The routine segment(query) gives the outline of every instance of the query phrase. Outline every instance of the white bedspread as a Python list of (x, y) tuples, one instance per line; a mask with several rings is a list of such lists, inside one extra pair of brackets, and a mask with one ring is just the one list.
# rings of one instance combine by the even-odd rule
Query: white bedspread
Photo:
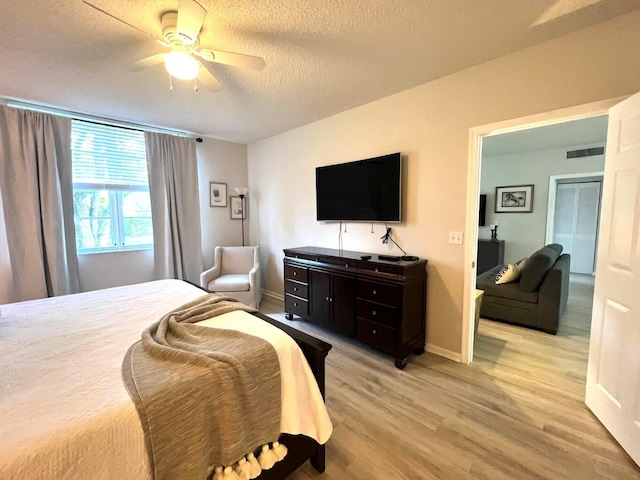
[[(85, 480), (112, 479), (145, 480), (150, 479), (142, 429), (134, 406), (121, 380), (121, 362), (129, 346), (140, 338), (141, 331), (165, 313), (204, 294), (197, 287), (175, 280), (163, 280), (136, 285), (0, 306), (0, 479), (68, 479)], [(275, 327), (245, 312), (233, 312), (204, 322), (207, 326), (235, 329), (264, 338), (275, 346), (280, 361), (282, 381), (282, 411), (281, 430), (286, 433), (304, 434), (324, 444), (331, 434), (332, 426), (317, 385), (303, 354), (291, 338)]]

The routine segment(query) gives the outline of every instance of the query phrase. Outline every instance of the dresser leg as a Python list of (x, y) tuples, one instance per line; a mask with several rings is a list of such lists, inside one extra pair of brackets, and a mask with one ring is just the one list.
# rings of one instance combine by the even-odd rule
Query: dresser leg
[(284, 317), (285, 315), (285, 319), (290, 320), (294, 319), (293, 318), (293, 314), (289, 313), (290, 312), (285, 312)]
[(394, 364), (395, 362), (395, 366), (399, 369), (403, 369), (405, 368), (407, 363), (408, 357), (403, 357), (405, 358), (396, 358)]
[(424, 346), (420, 346), (413, 349), (413, 353), (416, 355), (422, 355), (425, 351), (425, 350)]

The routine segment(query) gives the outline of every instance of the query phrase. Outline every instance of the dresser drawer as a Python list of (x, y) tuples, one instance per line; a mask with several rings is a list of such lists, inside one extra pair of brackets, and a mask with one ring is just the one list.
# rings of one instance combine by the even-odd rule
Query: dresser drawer
[(304, 317), (308, 316), (308, 302), (306, 299), (300, 298), (286, 293), (285, 298), (285, 312), (292, 313)]
[(390, 328), (358, 317), (357, 322), (357, 338), (370, 346), (389, 351), (395, 349), (396, 337), (396, 329)]
[(320, 262), (333, 267), (346, 270), (351, 269), (356, 270), (358, 265), (358, 261), (353, 259), (324, 258), (324, 259), (319, 260)]
[(293, 281), (286, 279), (285, 282), (285, 293), (291, 294), (308, 300), (308, 285), (305, 283), (301, 283)]
[(305, 283), (309, 282), (308, 281), (308, 269), (303, 267), (299, 267), (290, 265), (285, 265), (284, 269), (285, 279), (289, 279), (294, 280)]
[(358, 299), (357, 304), (357, 316), (367, 320), (394, 328), (398, 326), (397, 313), (397, 309), (386, 305), (370, 302), (362, 299)]
[(395, 264), (385, 264), (377, 262), (373, 263), (368, 261), (361, 261), (358, 265), (360, 269), (364, 272), (368, 272), (374, 274), (393, 275), (397, 276), (401, 276), (403, 271), (402, 268)]
[(392, 306), (398, 306), (398, 287), (394, 285), (389, 285), (358, 279), (357, 294), (358, 298), (372, 301)]

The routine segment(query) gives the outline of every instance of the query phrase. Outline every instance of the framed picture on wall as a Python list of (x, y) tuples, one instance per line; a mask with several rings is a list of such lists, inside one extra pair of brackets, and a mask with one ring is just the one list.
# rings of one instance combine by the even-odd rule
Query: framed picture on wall
[(518, 186), (506, 186), (496, 187), (495, 204), (495, 213), (532, 213), (533, 201), (534, 185), (520, 185)]
[(227, 207), (227, 183), (210, 182), (210, 207)]
[(230, 219), (246, 219), (246, 213), (243, 208), (243, 204), (242, 199), (238, 196), (230, 196)]

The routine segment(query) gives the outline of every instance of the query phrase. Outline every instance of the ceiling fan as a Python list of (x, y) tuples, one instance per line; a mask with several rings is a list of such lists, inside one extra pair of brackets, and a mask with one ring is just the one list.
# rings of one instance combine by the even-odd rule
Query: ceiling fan
[[(130, 69), (135, 71), (154, 66), (164, 61), (167, 70), (170, 76), (185, 80), (194, 80), (198, 78), (208, 91), (220, 90), (221, 86), (212, 71), (212, 63), (217, 63), (259, 71), (265, 67), (265, 63), (262, 58), (254, 56), (214, 50), (200, 47), (199, 42), (199, 36), (207, 11), (196, 0), (179, 0), (178, 11), (170, 11), (163, 14), (161, 20), (163, 39), (144, 31), (87, 1), (83, 0), (85, 4), (106, 15), (148, 36), (171, 51), (156, 54), (140, 60), (131, 65)], [(196, 82), (194, 89), (198, 90)]]

